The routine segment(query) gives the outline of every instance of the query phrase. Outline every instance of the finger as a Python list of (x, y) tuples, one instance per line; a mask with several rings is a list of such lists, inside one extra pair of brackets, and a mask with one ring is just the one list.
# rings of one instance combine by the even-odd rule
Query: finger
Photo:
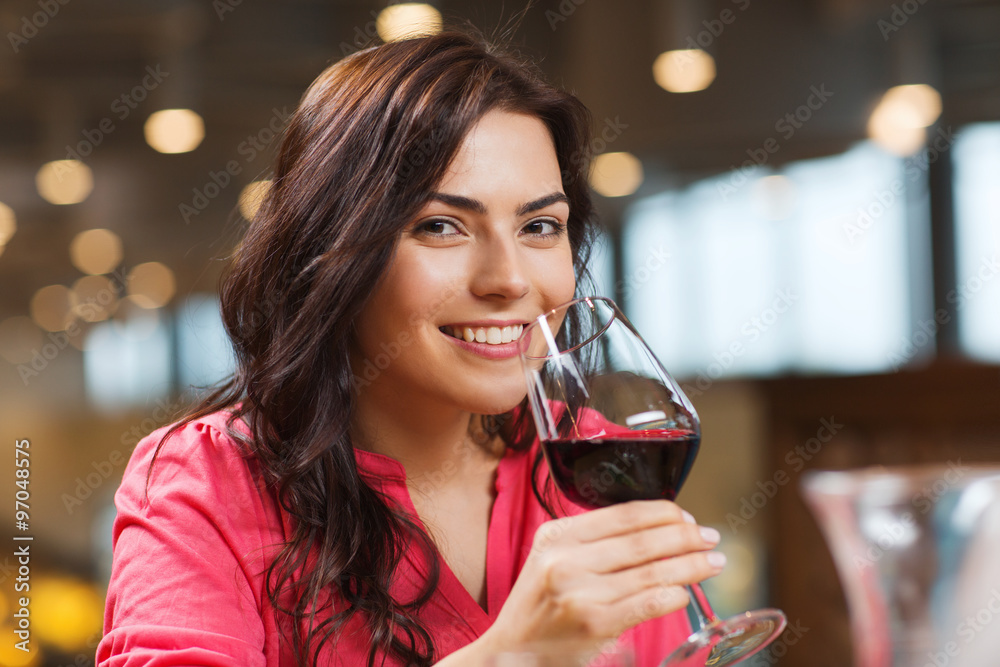
[(585, 558), (588, 565), (593, 571), (602, 573), (623, 570), (647, 563), (691, 553), (709, 550), (719, 543), (721, 534), (715, 529), (687, 523), (681, 523), (651, 528), (632, 533), (609, 538), (586, 545), (587, 554)]
[(594, 588), (595, 601), (607, 604), (617, 604), (624, 600), (628, 600), (647, 591), (680, 586), (686, 586), (703, 581), (720, 573), (725, 565), (725, 556), (719, 552), (700, 552), (648, 563), (632, 568), (603, 576), (600, 585)]
[[(658, 571), (650, 563), (640, 569), (652, 569), (653, 573), (646, 572), (637, 575), (636, 581), (623, 583), (621, 590), (626, 591), (629, 584), (638, 585), (638, 589), (630, 595), (624, 595), (618, 599), (602, 606), (603, 612), (609, 618), (621, 619), (621, 631), (648, 620), (668, 614), (683, 608), (689, 604), (690, 598), (687, 586), (691, 586), (719, 573), (724, 565), (726, 557), (718, 552), (691, 554), (671, 560), (677, 567)], [(660, 576), (666, 576), (666, 582), (653, 584)], [(652, 584), (647, 586), (640, 584), (644, 580)], [(622, 576), (616, 572), (615, 577)]]
[(675, 503), (665, 500), (649, 500), (645, 501), (633, 501), (593, 510), (584, 514), (574, 517), (574, 529), (577, 539), (582, 542), (590, 542), (630, 533), (649, 528), (685, 522), (690, 515), (686, 513)]
[(593, 621), (595, 626), (603, 628), (605, 632), (619, 635), (626, 630), (651, 619), (660, 617), (686, 607), (690, 600), (687, 589), (681, 585), (674, 586), (660, 586), (644, 589), (630, 596), (609, 604), (600, 605), (594, 614)]

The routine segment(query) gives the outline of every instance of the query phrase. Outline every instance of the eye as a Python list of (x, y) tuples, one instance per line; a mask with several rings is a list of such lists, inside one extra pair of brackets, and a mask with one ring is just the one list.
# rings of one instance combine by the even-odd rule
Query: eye
[(552, 218), (540, 218), (528, 222), (522, 229), (523, 232), (530, 235), (542, 237), (548, 237), (561, 235), (565, 230), (565, 225), (557, 220)]
[(414, 233), (430, 236), (447, 236), (456, 235), (460, 233), (456, 225), (452, 222), (446, 219), (440, 218), (432, 218), (419, 223), (414, 229)]

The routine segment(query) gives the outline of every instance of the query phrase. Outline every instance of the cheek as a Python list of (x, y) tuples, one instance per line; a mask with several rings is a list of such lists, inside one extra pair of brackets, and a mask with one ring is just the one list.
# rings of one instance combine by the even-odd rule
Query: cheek
[(558, 260), (549, 259), (540, 270), (540, 279), (537, 284), (539, 291), (553, 307), (571, 300), (575, 294), (576, 283), (571, 250), (567, 247)]
[(399, 336), (406, 324), (414, 295), (410, 289), (407, 281), (400, 279), (398, 263), (394, 263), (385, 274), (364, 309), (358, 317), (356, 328), (358, 346), (364, 356), (370, 356), (374, 351), (379, 349), (379, 343)]
[(380, 342), (401, 339), (414, 341), (426, 336), (427, 321), (433, 321), (439, 311), (455, 294), (455, 278), (450, 264), (430, 261), (416, 253), (404, 251), (398, 253), (393, 264), (387, 272), (359, 320), (359, 332), (362, 350), (368, 351), (378, 349)]

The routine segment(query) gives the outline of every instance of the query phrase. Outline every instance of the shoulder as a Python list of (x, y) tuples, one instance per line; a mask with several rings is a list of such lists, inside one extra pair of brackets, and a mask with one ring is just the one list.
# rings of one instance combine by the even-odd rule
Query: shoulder
[(172, 431), (170, 426), (153, 431), (136, 445), (115, 498), (116, 513), (113, 529), (114, 555), (105, 611), (105, 638), (97, 652), (102, 664), (126, 664), (118, 656), (127, 656), (128, 665), (152, 658), (156, 664), (240, 664), (263, 664), (262, 656), (273, 628), (264, 578), (267, 565), (284, 540), (283, 518), (273, 493), (262, 484), (252, 457), (244, 456), (240, 443), (228, 433), (228, 413), (217, 413), (185, 423)]
[[(156, 464), (184, 461), (187, 470), (195, 470), (204, 465), (229, 465), (244, 457), (242, 444), (231, 434), (230, 415), (229, 411), (220, 411), (180, 424), (175, 423), (158, 428), (140, 440), (133, 451), (126, 471), (126, 475), (140, 470), (146, 473), (155, 456)], [(247, 432), (242, 420), (231, 425), (239, 431)]]
[(246, 426), (240, 420), (230, 424), (230, 412), (213, 413), (178, 426), (172, 425), (161, 427), (140, 440), (132, 453), (116, 498), (116, 505), (132, 505), (135, 509), (144, 508), (162, 498), (190, 498), (197, 496), (235, 502), (239, 496), (262, 491), (258, 466), (254, 458), (246, 454), (244, 446), (231, 434), (232, 428), (246, 433)]
[[(276, 491), (264, 482), (255, 458), (245, 454), (241, 444), (229, 432), (229, 413), (220, 412), (185, 423), (172, 431), (170, 426), (157, 429), (138, 443), (126, 468), (121, 485), (115, 495), (116, 516), (112, 533), (116, 559), (123, 555), (122, 550), (147, 550), (150, 543), (171, 542), (163, 551), (175, 554), (182, 550), (191, 550), (205, 554), (231, 554), (244, 564), (253, 560), (257, 571), (264, 551), (282, 543), (289, 528), (289, 518), (280, 508)], [(233, 424), (238, 429), (247, 427)]]

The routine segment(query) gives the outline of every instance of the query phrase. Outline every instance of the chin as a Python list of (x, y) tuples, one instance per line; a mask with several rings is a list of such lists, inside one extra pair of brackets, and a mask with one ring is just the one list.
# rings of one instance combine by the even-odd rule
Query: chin
[(515, 388), (502, 386), (493, 388), (487, 395), (469, 394), (462, 397), (463, 408), (472, 413), (484, 415), (499, 415), (510, 411), (519, 405), (524, 399), (526, 395), (526, 389), (520, 381)]

